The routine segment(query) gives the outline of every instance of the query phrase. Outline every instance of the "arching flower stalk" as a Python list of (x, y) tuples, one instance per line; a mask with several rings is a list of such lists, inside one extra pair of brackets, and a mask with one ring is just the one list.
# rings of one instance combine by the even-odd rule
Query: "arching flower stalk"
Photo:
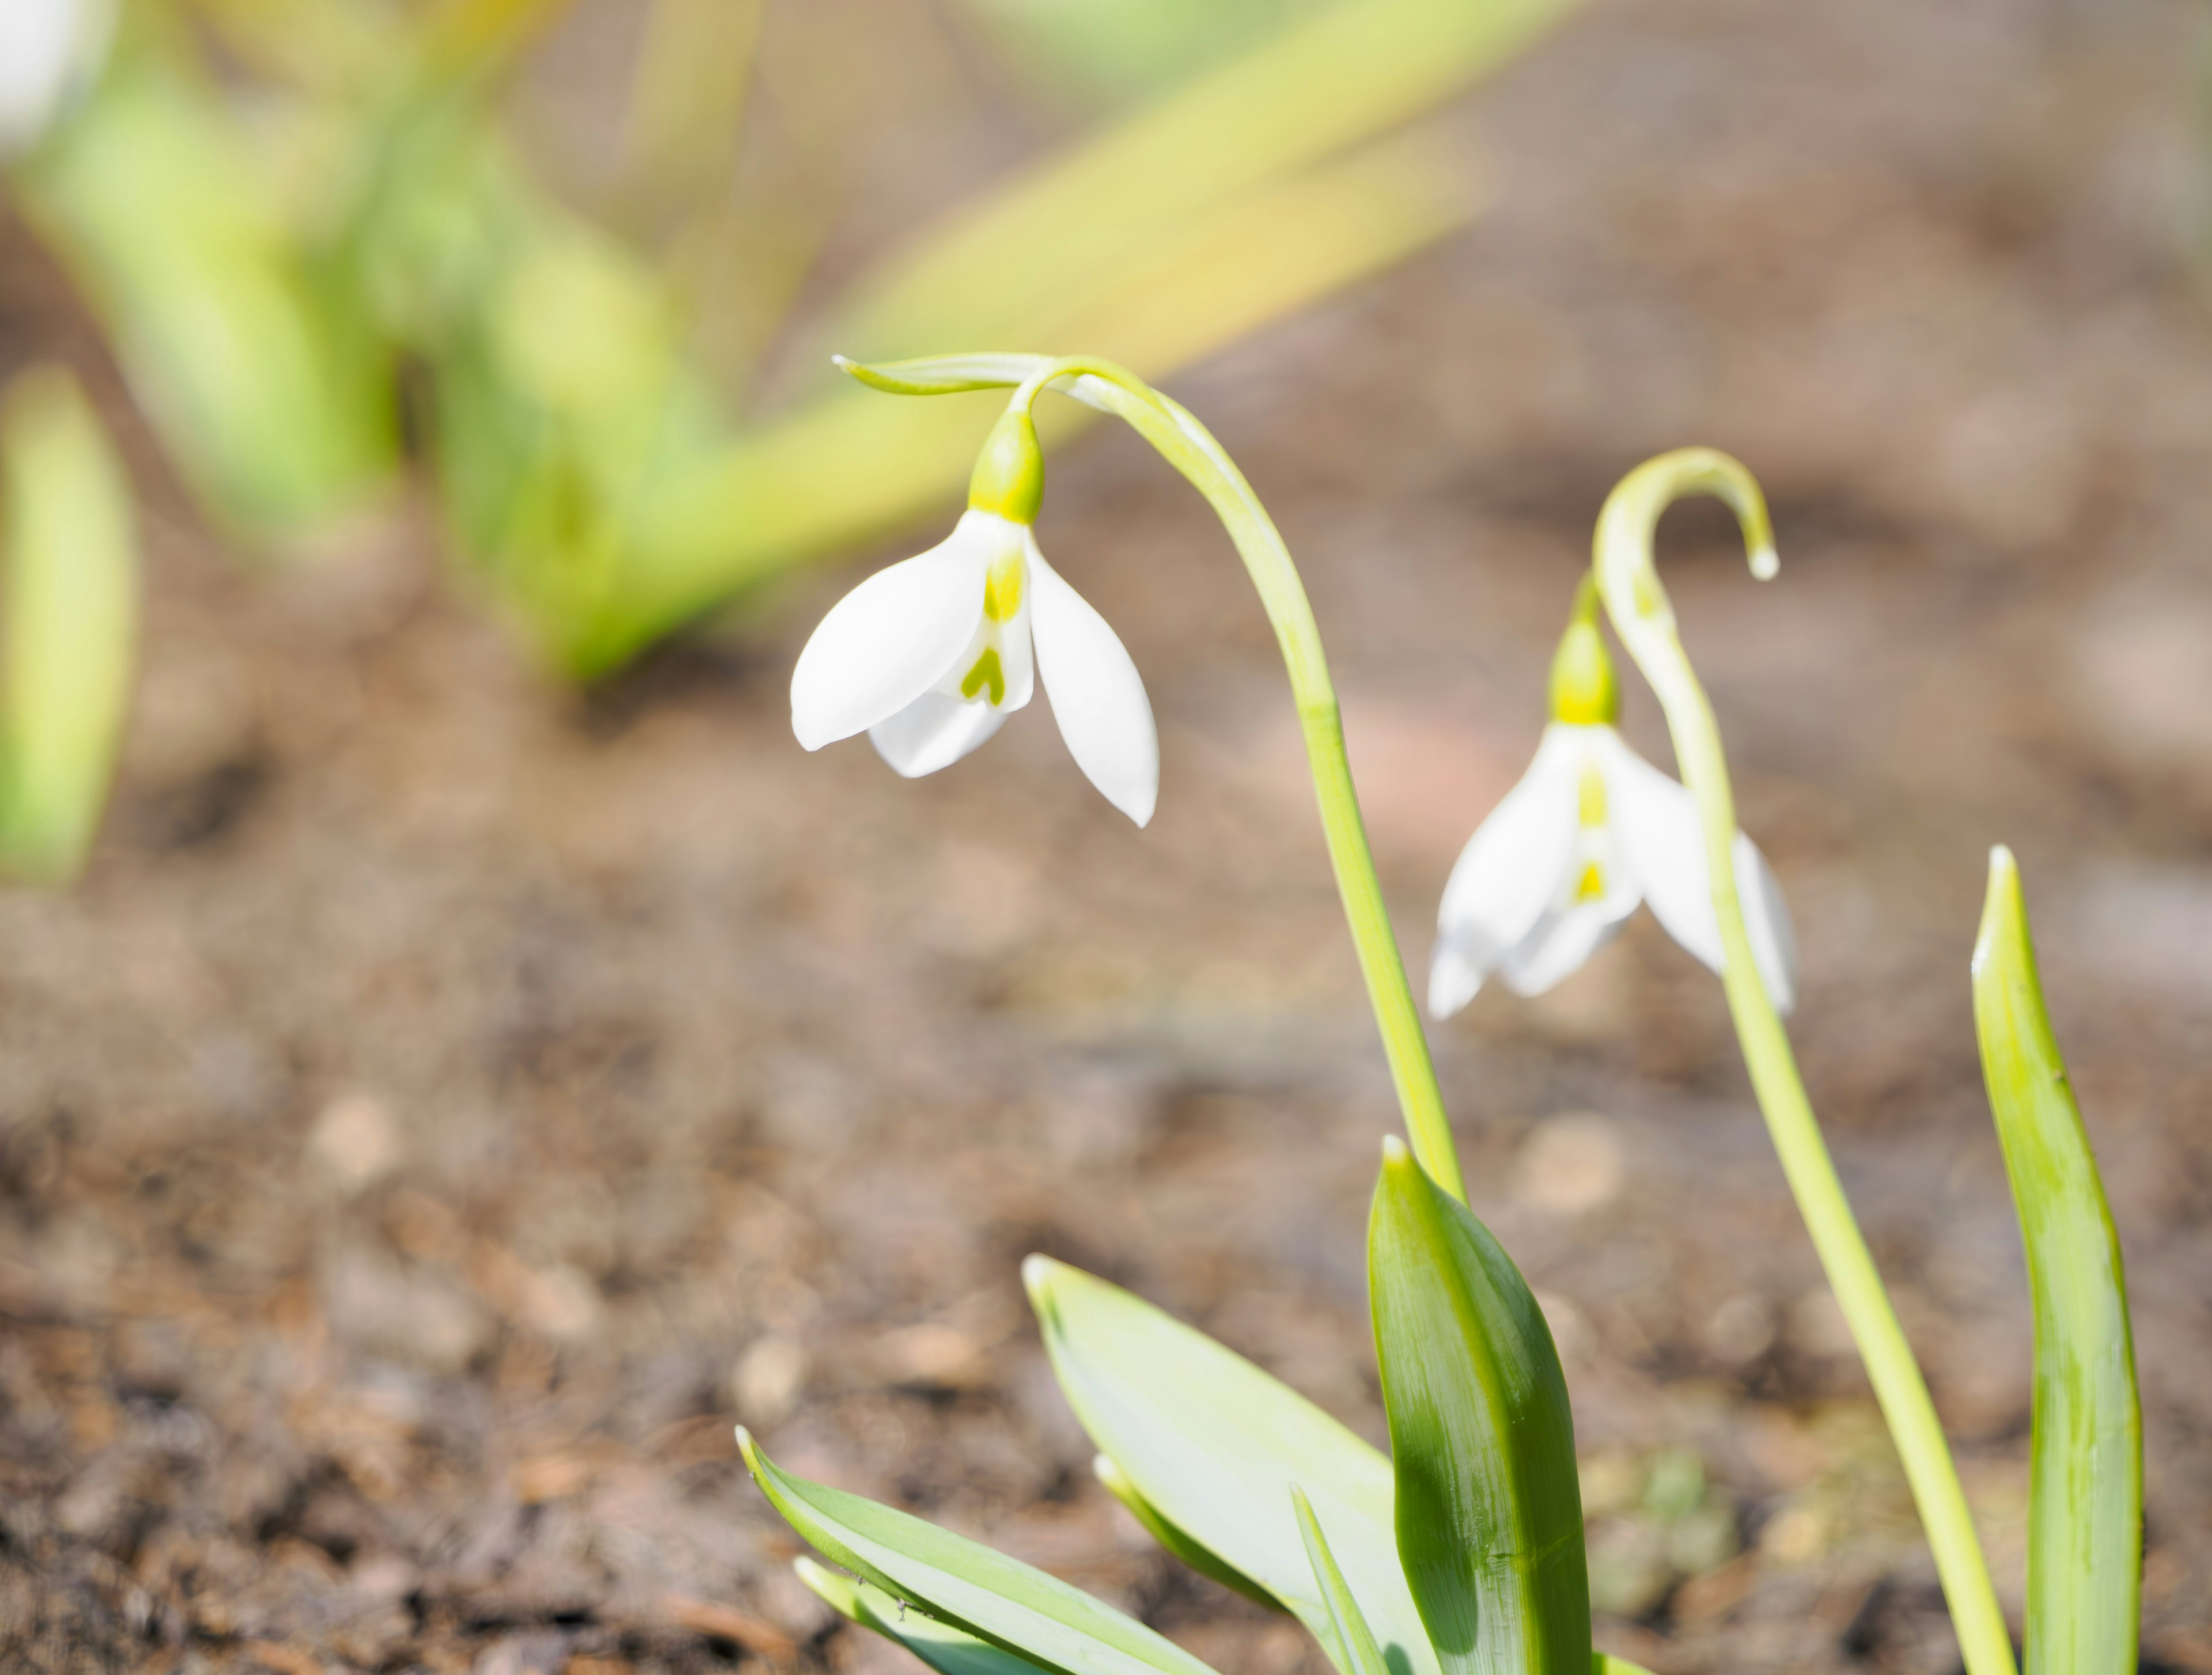
[[(1494, 971), (1519, 995), (1535, 996), (1562, 982), (1618, 933), (1638, 907), (1646, 902), (1675, 941), (1717, 973), (1724, 958), (1696, 804), (1688, 790), (1644, 761), (1618, 732), (1619, 682), (1595, 622), (1596, 586), (1585, 577), (1551, 670), (1551, 720), (1528, 771), (1471, 838), (1449, 878), (1440, 906), (1428, 1004), (1432, 1016), (1443, 1020), (1465, 1007)], [(1794, 1002), (1796, 951), (1786, 907), (1765, 860), (1747, 835), (1733, 838), (1733, 867), (1759, 967), (1776, 1005), (1786, 1014)]]
[(1673, 609), (1653, 563), (1653, 537), (1660, 514), (1676, 500), (1705, 494), (1720, 497), (1738, 516), (1753, 575), (1770, 580), (1779, 570), (1764, 497), (1748, 470), (1729, 455), (1693, 447), (1664, 454), (1636, 469), (1614, 489), (1601, 511), (1595, 541), (1595, 577), (1615, 631), (1661, 701), (1685, 783), (1698, 807), (1723, 956), (1722, 979), (1751, 1080), (1790, 1186), (1867, 1369), (1925, 1527), (1969, 1675), (2014, 1675), (2013, 1648), (1968, 1507), (1928, 1389), (1846, 1199), (1808, 1097), (1775, 1000), (1759, 975), (1757, 950), (1732, 859), (1738, 837), (1732, 791), (1714, 712), (1681, 643)]

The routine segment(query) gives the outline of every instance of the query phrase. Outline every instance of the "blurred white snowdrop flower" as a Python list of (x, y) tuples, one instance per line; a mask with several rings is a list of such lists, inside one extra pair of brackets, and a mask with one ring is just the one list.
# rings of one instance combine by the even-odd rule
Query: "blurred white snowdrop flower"
[[(1542, 993), (1582, 967), (1645, 901), (1674, 940), (1716, 972), (1724, 961), (1698, 809), (1687, 789), (1644, 761), (1618, 733), (1618, 681), (1595, 622), (1596, 591), (1586, 579), (1552, 668), (1552, 719), (1528, 771), (1475, 833), (1453, 869), (1441, 903), (1429, 994), (1430, 1012), (1440, 1020), (1466, 1007), (1494, 971), (1523, 997)], [(1785, 904), (1764, 857), (1740, 830), (1733, 845), (1736, 878), (1755, 960), (1777, 1007), (1786, 1013), (1794, 1004), (1795, 944)]]
[(74, 93), (95, 77), (106, 57), (116, 19), (113, 0), (0, 0), (0, 159), (28, 149), (48, 128)]
[(977, 463), (967, 510), (945, 542), (868, 578), (830, 610), (799, 656), (792, 683), (793, 724), (799, 740), (809, 751), (866, 730), (880, 755), (901, 774), (915, 778), (949, 766), (985, 743), (1012, 712), (1028, 704), (1041, 676), (1062, 735), (1079, 768), (1115, 806), (1144, 826), (1157, 805), (1158, 762), (1156, 726), (1140, 677), (1112, 628), (1044, 561), (1031, 529), (1042, 493), (1042, 461), (1035, 428), (1024, 408), (1003, 415)]

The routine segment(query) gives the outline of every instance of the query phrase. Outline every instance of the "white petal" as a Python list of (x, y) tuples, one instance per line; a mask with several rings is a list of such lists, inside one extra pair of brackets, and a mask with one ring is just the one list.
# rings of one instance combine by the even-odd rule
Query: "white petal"
[[(1439, 948), (1432, 962), (1431, 1015), (1442, 1018), (1470, 1000), (1486, 978), (1526, 936), (1557, 896), (1572, 863), (1578, 822), (1578, 777), (1584, 757), (1583, 736), (1590, 730), (1554, 724), (1547, 729), (1527, 773), (1479, 828), (1457, 859), (1443, 895), (1438, 913)], [(1471, 982), (1455, 1005), (1439, 1007), (1438, 976), (1447, 946), (1460, 967), (1449, 992)]]
[(1121, 642), (1100, 615), (1048, 565), (1032, 543), (1029, 555), (1037, 664), (1060, 730), (1078, 765), (1106, 798), (1142, 828), (1155, 812), (1158, 786), (1158, 748), (1154, 719), (1140, 677)]
[(886, 762), (904, 777), (920, 777), (947, 767), (980, 746), (1000, 727), (1009, 711), (982, 701), (965, 701), (933, 690), (924, 693), (904, 708), (869, 729), (869, 738)]
[[(1618, 841), (1653, 913), (1677, 942), (1713, 971), (1722, 971), (1725, 962), (1706, 865), (1702, 826), (1694, 798), (1684, 786), (1650, 765), (1615, 735), (1602, 755)], [(1733, 847), (1735, 874), (1757, 963), (1778, 1009), (1787, 1011), (1794, 1001), (1794, 938), (1778, 886), (1754, 845), (1739, 831)]]
[(1432, 1018), (1441, 1021), (1455, 1015), (1472, 1001), (1480, 990), (1486, 973), (1463, 955), (1450, 939), (1439, 938), (1432, 955), (1427, 1007)]
[(1013, 526), (991, 514), (970, 512), (939, 546), (871, 576), (838, 603), (820, 623), (799, 658), (792, 683), (793, 723), (799, 741), (810, 751), (871, 727), (898, 712), (937, 683), (974, 639), (983, 614), (985, 575), (993, 555)]
[(54, 118), (74, 86), (91, 80), (105, 54), (115, 8), (105, 0), (7, 0), (0, 5), (0, 156), (34, 142)]
[(1545, 914), (1522, 944), (1512, 950), (1504, 962), (1504, 978), (1515, 992), (1527, 998), (1541, 994), (1576, 971), (1618, 933), (1638, 903), (1634, 891), (1627, 890)]
[(1734, 843), (1734, 865), (1747, 932), (1755, 960), (1778, 1012), (1787, 1015), (1794, 1009), (1796, 973), (1796, 946), (1793, 925), (1778, 883), (1759, 849), (1739, 829)]

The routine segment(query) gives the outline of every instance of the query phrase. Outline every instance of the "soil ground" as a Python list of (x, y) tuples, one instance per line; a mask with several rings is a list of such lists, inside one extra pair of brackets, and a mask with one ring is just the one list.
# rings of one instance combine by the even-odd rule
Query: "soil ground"
[[(1381, 1435), (1363, 1282), (1364, 1215), (1391, 1098), (1330, 883), (1273, 644), (1226, 543), (1194, 497), (1128, 438), (1098, 434), (1055, 464), (1042, 539), (1132, 647), (1161, 719), (1161, 813), (1139, 834), (1081, 781), (1040, 704), (957, 769), (909, 785), (855, 743), (807, 756), (789, 736), (784, 685), (805, 633), (867, 561), (808, 578), (733, 633), (672, 648), (589, 697), (559, 689), (441, 581), (421, 517), (328, 561), (270, 575), (234, 565), (155, 482), (147, 663), (121, 790), (90, 876), (69, 895), (0, 895), (0, 1642), (21, 1670), (886, 1671), (904, 1654), (832, 1623), (788, 1572), (794, 1545), (745, 1480), (730, 1434), (742, 1413), (787, 1465), (918, 1509), (1098, 1589), (1232, 1672), (1317, 1671), (1299, 1633), (1168, 1563), (1097, 1486), (1024, 1310), (1017, 1262), (1043, 1249), (1138, 1288)], [(2021, 853), (2054, 1007), (2127, 1248), (2149, 1445), (2145, 1656), (2177, 1671), (2212, 1662), (2212, 329), (2202, 287), (2201, 12), (2179, 3), (1753, 6), (1739, 0), (1607, 0), (1484, 94), (1475, 109), (1498, 201), (1469, 235), (1176, 383), (1243, 464), (1307, 567), (1395, 911), (1416, 965), (1453, 855), (1534, 749), (1547, 659), (1606, 488), (1640, 457), (1692, 440), (1739, 452), (1773, 494), (1785, 568), (1755, 587), (1711, 507), (1668, 519), (1669, 583), (1734, 750), (1743, 819), (1779, 871), (1804, 948), (1796, 1035), (1814, 1099), (1954, 1435), (2008, 1600), (2020, 1601), (2030, 1349), (2017, 1235), (1975, 1062), (1966, 972), (1989, 844)], [(1547, 1301), (1576, 1397), (1604, 1645), (1661, 1671), (1950, 1671), (1957, 1662), (1901, 1482), (1750, 1101), (1716, 984), (1644, 919), (1579, 976), (1533, 1004), (1492, 992), (1434, 1035), (1476, 1202)], [(0, 363), (96, 351), (19, 228), (0, 253)], [(1665, 763), (1652, 701), (1632, 679), (1627, 730)]]

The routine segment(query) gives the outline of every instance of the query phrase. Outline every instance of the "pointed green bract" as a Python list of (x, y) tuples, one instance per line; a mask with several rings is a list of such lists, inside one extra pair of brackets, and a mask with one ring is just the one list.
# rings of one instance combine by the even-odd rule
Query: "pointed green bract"
[(1108, 1457), (1103, 1454), (1094, 1457), (1093, 1472), (1101, 1484), (1111, 1492), (1168, 1552), (1190, 1568), (1267, 1608), (1279, 1611), (1286, 1609), (1272, 1594), (1182, 1531), (1145, 1499), (1132, 1480)]
[(801, 1557), (793, 1565), (802, 1581), (834, 1609), (851, 1621), (906, 1648), (940, 1675), (1038, 1675), (1038, 1665), (903, 1605), (902, 1601), (872, 1585)]
[(1291, 1498), (1316, 1582), (1334, 1622), (1338, 1643), (1343, 1650), (1351, 1675), (1390, 1675), (1389, 1668), (1328, 1546), (1327, 1538), (1303, 1490), (1293, 1484)]
[(1046, 1258), (1031, 1256), (1023, 1271), (1059, 1384), (1090, 1436), (1164, 1520), (1297, 1614), (1346, 1675), (1354, 1675), (1311, 1569), (1287, 1490), (1300, 1483), (1331, 1532), (1336, 1555), (1365, 1617), (1400, 1675), (1439, 1675), (1435, 1657), (1400, 1566), (1392, 1529), (1393, 1484), (1389, 1460), (1310, 1402), (1225, 1347), (1120, 1288)]
[(1050, 1575), (982, 1545), (861, 1496), (799, 1478), (775, 1466), (741, 1427), (738, 1441), (755, 1480), (793, 1528), (824, 1556), (908, 1605), (1060, 1675), (1213, 1675), (1208, 1666), (1138, 1622)]
[(1572, 1423), (1565, 1381), (1548, 1328), (1522, 1277), (1489, 1231), (1462, 1205), (1440, 1191), (1395, 1138), (1387, 1142), (1369, 1230), (1370, 1295), (1395, 1475), (1395, 1531), (1404, 1571), (1445, 1675), (1586, 1675), (1592, 1660), (1588, 1581)]
[(2027, 1675), (2130, 1675), (2136, 1666), (2140, 1605), (2142, 1472), (2140, 1412), (2121, 1253), (2091, 1148), (2045, 1007), (2018, 871), (2009, 851), (1993, 851), (1987, 897), (1972, 965), (1977, 1029), (1985, 1079), (2022, 1229), (2034, 1316), (2035, 1366), (2026, 1651)]

